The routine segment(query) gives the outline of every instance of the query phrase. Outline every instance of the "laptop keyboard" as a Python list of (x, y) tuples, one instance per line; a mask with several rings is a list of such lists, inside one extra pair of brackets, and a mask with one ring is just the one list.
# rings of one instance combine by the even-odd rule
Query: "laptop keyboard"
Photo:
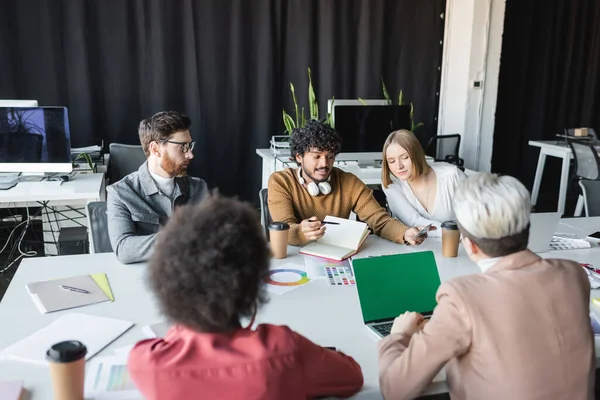
[(382, 324), (371, 326), (384, 337), (389, 335), (391, 331), (392, 325), (392, 323), (384, 323), (386, 324)]

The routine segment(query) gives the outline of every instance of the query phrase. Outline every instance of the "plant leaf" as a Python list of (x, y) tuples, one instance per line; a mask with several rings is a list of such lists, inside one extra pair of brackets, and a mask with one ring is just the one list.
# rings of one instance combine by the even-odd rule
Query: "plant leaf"
[(309, 67), (308, 69), (309, 87), (308, 89), (310, 118), (314, 120), (318, 120), (319, 111), (318, 110), (318, 104), (316, 98), (316, 97), (312, 83), (312, 80), (311, 71)]
[(421, 122), (420, 122), (416, 124), (413, 123), (411, 131), (412, 132), (414, 133), (417, 129), (425, 125)]
[(403, 105), (403, 92), (401, 89), (399, 93), (398, 105)]
[(304, 127), (305, 126), (307, 121), (306, 120), (304, 111), (304, 107), (302, 107), (301, 118), (301, 127)]
[(289, 136), (291, 134), (296, 125), (295, 125), (294, 121), (290, 115), (284, 110), (283, 111), (283, 120), (286, 130)]
[(385, 83), (383, 79), (383, 77), (381, 77), (382, 87), (382, 89), (384, 97), (387, 101), (389, 105), (392, 105), (392, 102), (386, 87)]
[(367, 105), (367, 104), (362, 98), (358, 98), (358, 99), (363, 105)]
[(295, 92), (295, 89), (292, 83), (290, 81), (290, 86), (292, 94), (295, 110), (295, 114), (296, 118), (295, 121), (295, 126), (299, 126), (299, 111), (298, 104)]
[[(327, 122), (330, 127), (334, 129), (334, 124), (332, 112), (328, 112), (327, 115)], [(331, 109), (333, 112), (335, 101), (335, 97), (333, 96), (331, 100)]]

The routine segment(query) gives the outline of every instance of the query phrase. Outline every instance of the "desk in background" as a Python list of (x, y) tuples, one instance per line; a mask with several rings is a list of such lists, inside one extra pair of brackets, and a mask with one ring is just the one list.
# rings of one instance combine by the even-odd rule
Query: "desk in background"
[[(42, 220), (46, 255), (58, 255), (57, 246), (50, 244), (57, 241), (60, 228), (67, 227), (87, 226), (87, 220), (84, 206), (90, 201), (102, 201), (106, 199), (104, 174), (99, 172), (94, 174), (76, 174), (68, 181), (61, 184), (57, 182), (50, 182), (46, 184), (42, 182), (23, 182), (8, 190), (0, 190), (0, 207), (4, 208), (25, 207), (43, 207)], [(60, 218), (54, 218), (60, 214)]]
[[(121, 265), (113, 253), (29, 259), (23, 261), (11, 283), (0, 305), (0, 320), (4, 322), (0, 339), (0, 348), (5, 347), (31, 334), (44, 327), (67, 311), (40, 315), (24, 286), (33, 281), (97, 272), (106, 272), (115, 297), (115, 303), (100, 303), (71, 311), (133, 321), (136, 325), (102, 351), (100, 355), (110, 355), (114, 349), (133, 344), (144, 337), (141, 331), (142, 326), (163, 320), (156, 307), (145, 281), (145, 264)], [(285, 324), (322, 346), (335, 346), (355, 358), (361, 366), (365, 380), (365, 388), (354, 398), (361, 399), (381, 399), (378, 383), (378, 371), (376, 343), (363, 325), (356, 287), (330, 287), (325, 280), (315, 280), (298, 289), (281, 296), (270, 294), (271, 301), (258, 312), (257, 321), (278, 324)], [(434, 250), (440, 278), (444, 281), (460, 276), (479, 272), (478, 267), (470, 261), (461, 246), (458, 258), (445, 258), (441, 256), (441, 240), (430, 239), (418, 247), (398, 245), (371, 235), (356, 257)], [(0, 361), (0, 376), (4, 380), (18, 379), (25, 381), (25, 387), (32, 392), (32, 400), (51, 399), (51, 383), (48, 369), (30, 364), (11, 361)], [(566, 258), (581, 262), (591, 262), (600, 255), (600, 247), (589, 249), (542, 253), (544, 257)], [(600, 224), (600, 217), (562, 220), (563, 226), (557, 229), (565, 233), (566, 226), (586, 232)], [(289, 257), (282, 260), (272, 260), (272, 266), (276, 267), (287, 263), (304, 264), (297, 247), (289, 247)], [(438, 381), (429, 386), (425, 394), (441, 393), (448, 390), (444, 381)], [(592, 290), (592, 297), (600, 297), (600, 290)], [(596, 342), (596, 355), (600, 356), (599, 342)]]
[(570, 161), (573, 157), (571, 149), (567, 143), (560, 140), (542, 141), (529, 141), (528, 144), (534, 147), (539, 147), (540, 151), (532, 191), (532, 203), (535, 207), (538, 197), (543, 173), (547, 156), (557, 157), (562, 159), (561, 173), (559, 191), (557, 211), (564, 215), (566, 201), (566, 197), (569, 177)]
[[(367, 185), (381, 185), (381, 179), (382, 167), (381, 169), (382, 156), (382, 152), (364, 152), (362, 153), (341, 153), (336, 156), (336, 160), (334, 166), (351, 173), (357, 176), (361, 181)], [(274, 156), (272, 149), (256, 149), (256, 154), (262, 158), (262, 188), (268, 187), (268, 181), (270, 176), (273, 172), (280, 171), (286, 168), (297, 168), (296, 162), (290, 161), (289, 152), (283, 155)], [(434, 158), (426, 155), (426, 159), (429, 164), (434, 163)], [(469, 176), (476, 173), (476, 171), (465, 169), (465, 173)]]

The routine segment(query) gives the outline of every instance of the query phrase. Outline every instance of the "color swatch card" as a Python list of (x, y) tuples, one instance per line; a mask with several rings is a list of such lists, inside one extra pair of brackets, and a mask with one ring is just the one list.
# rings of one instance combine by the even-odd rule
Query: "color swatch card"
[(350, 267), (344, 267), (326, 266), (325, 269), (328, 283), (332, 286), (354, 286), (356, 283)]
[(114, 356), (96, 358), (86, 366), (85, 397), (100, 400), (108, 400), (143, 399), (142, 394), (138, 391), (130, 377), (126, 367), (128, 354), (122, 354)]

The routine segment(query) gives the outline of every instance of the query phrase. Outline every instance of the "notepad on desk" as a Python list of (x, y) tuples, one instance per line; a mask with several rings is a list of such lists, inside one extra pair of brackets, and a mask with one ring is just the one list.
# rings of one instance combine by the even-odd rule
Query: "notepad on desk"
[(26, 287), (34, 302), (40, 312), (45, 313), (84, 306), (92, 304), (114, 300), (106, 274), (101, 273), (97, 274), (83, 275), (64, 278), (28, 283)]
[(337, 224), (326, 224), (326, 230), (324, 235), (316, 241), (309, 244), (300, 249), (300, 253), (341, 261), (357, 253), (363, 243), (369, 234), (369, 229), (367, 224), (360, 222), (331, 216), (327, 216), (323, 221), (330, 222)]
[(77, 313), (68, 313), (57, 319), (42, 329), (4, 349), (0, 350), (0, 360), (11, 360), (27, 362), (42, 365), (47, 365), (45, 354), (49, 347), (56, 343), (68, 340), (77, 340), (83, 343), (87, 348), (86, 361), (93, 356), (133, 326), (133, 322), (122, 320)]

